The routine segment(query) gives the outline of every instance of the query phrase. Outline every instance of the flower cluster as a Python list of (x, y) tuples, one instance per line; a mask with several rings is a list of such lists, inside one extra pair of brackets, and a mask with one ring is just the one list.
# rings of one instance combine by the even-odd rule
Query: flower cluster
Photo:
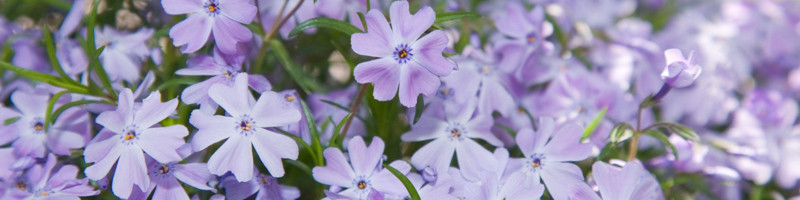
[(166, 0), (51, 0), (47, 1), (0, 1), (0, 199), (359, 199), (727, 199), (800, 199), (800, 105), (800, 5), (797, 1), (575, 0)]

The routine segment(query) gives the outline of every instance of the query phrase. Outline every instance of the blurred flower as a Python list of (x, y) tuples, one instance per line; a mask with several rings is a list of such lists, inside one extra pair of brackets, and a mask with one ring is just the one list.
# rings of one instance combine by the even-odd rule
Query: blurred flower
[[(621, 168), (599, 161), (595, 162), (592, 166), (592, 173), (602, 199), (628, 200), (643, 199), (665, 199), (659, 183), (654, 176), (650, 174), (638, 160), (628, 162)], [(594, 195), (595, 199), (601, 199)]]
[(78, 167), (71, 165), (63, 165), (56, 167), (57, 158), (54, 154), (49, 154), (46, 159), (45, 163), (36, 165), (22, 174), (15, 180), (11, 180), (5, 184), (1, 189), (4, 190), (5, 196), (0, 195), (5, 199), (79, 199), (79, 197), (85, 197), (100, 194), (93, 187), (89, 185), (87, 179), (75, 179), (79, 171)]
[(499, 63), (500, 69), (506, 72), (512, 72), (522, 67), (532, 67), (534, 60), (540, 56), (535, 55), (534, 52), (540, 52), (540, 54), (548, 54), (552, 52), (554, 48), (553, 43), (545, 39), (552, 35), (554, 30), (553, 25), (545, 19), (545, 15), (543, 6), (536, 6), (530, 12), (526, 11), (524, 6), (517, 2), (506, 4), (505, 12), (492, 16), (499, 32), (506, 37), (495, 42), (496, 52), (502, 54), (502, 58)]
[(148, 158), (148, 172), (150, 179), (150, 187), (143, 191), (135, 190), (130, 199), (146, 199), (152, 192), (152, 200), (189, 200), (189, 197), (184, 189), (178, 181), (179, 180), (184, 183), (198, 189), (204, 190), (217, 191), (206, 184), (215, 177), (209, 172), (205, 163), (188, 163), (180, 164), (176, 162), (172, 162), (164, 164)]
[(276, 178), (270, 176), (265, 174), (257, 174), (254, 179), (246, 182), (239, 182), (232, 176), (228, 176), (222, 179), (221, 185), (226, 189), (226, 199), (231, 200), (241, 200), (249, 197), (256, 193), (255, 199), (268, 199), (287, 200), (291, 200), (299, 198), (301, 194), (299, 190), (295, 187), (282, 185), (278, 183)]
[(465, 199), (472, 199), (502, 200), (505, 199), (511, 200), (518, 199), (534, 199), (543, 195), (544, 187), (540, 184), (536, 184), (528, 185), (523, 183), (525, 176), (512, 176), (511, 173), (506, 173), (508, 168), (509, 154), (507, 150), (503, 148), (499, 148), (494, 151), (493, 157), (496, 162), (493, 163), (494, 167), (481, 173), (480, 181), (476, 181), (465, 184)]
[(146, 42), (152, 35), (155, 30), (148, 28), (144, 28), (132, 33), (127, 33), (118, 31), (109, 26), (104, 26), (102, 31), (97, 27), (95, 31), (96, 35), (95, 40), (96, 47), (106, 46), (99, 57), (104, 68), (112, 81), (124, 80), (130, 82), (136, 82), (140, 77), (140, 66), (142, 61), (147, 58), (150, 52)]
[(182, 52), (187, 53), (191, 53), (200, 49), (207, 41), (210, 36), (214, 37), (216, 46), (226, 53), (232, 53), (236, 52), (236, 43), (248, 41), (252, 39), (252, 35), (251, 31), (241, 24), (249, 24), (253, 19), (257, 13), (256, 7), (251, 4), (249, 0), (161, 0), (164, 10), (171, 15), (187, 14), (191, 13), (186, 20), (180, 22), (171, 28), (169, 34), (172, 39), (175, 46), (182, 46)]
[[(377, 192), (388, 194), (404, 196), (407, 195), (407, 191), (401, 182), (389, 171), (382, 167), (382, 161), (384, 149), (384, 142), (378, 137), (373, 138), (371, 145), (367, 146), (362, 137), (358, 136), (351, 139), (348, 145), (349, 163), (342, 151), (336, 148), (328, 148), (323, 152), (327, 165), (323, 167), (315, 167), (312, 171), (314, 179), (323, 184), (344, 188), (337, 194), (356, 199), (365, 199)], [(389, 165), (406, 175), (411, 167), (403, 161), (397, 161)]]
[(111, 186), (114, 194), (121, 198), (129, 198), (135, 183), (143, 191), (149, 187), (150, 180), (147, 174), (147, 165), (145, 161), (145, 153), (161, 163), (167, 163), (181, 160), (181, 156), (177, 153), (177, 149), (185, 143), (183, 138), (188, 134), (188, 130), (182, 125), (174, 125), (166, 127), (152, 127), (174, 112), (178, 104), (177, 98), (172, 100), (162, 103), (160, 92), (152, 92), (140, 105), (135, 105), (132, 92), (127, 88), (122, 90), (119, 96), (118, 106), (116, 110), (103, 112), (97, 117), (96, 122), (105, 127), (84, 150), (85, 163), (95, 162), (84, 170), (88, 178), (95, 180), (103, 179), (116, 162), (116, 169)]
[(407, 107), (415, 106), (419, 93), (429, 97), (435, 93), (440, 84), (437, 76), (446, 76), (455, 68), (455, 64), (443, 57), (441, 53), (448, 42), (447, 36), (441, 30), (435, 30), (420, 38), (423, 33), (432, 25), (435, 18), (435, 14), (432, 8), (425, 6), (412, 16), (408, 11), (409, 7), (408, 1), (397, 1), (392, 3), (390, 10), (391, 28), (381, 12), (377, 10), (370, 11), (366, 16), (368, 33), (356, 33), (351, 36), (352, 47), (355, 52), (361, 55), (380, 58), (358, 64), (354, 70), (355, 80), (359, 83), (374, 83), (374, 96), (375, 100), (384, 101), (393, 99), (399, 88), (399, 99), (401, 104)]
[(297, 159), (298, 153), (297, 143), (287, 136), (267, 130), (265, 128), (285, 126), (300, 121), (301, 115), (299, 111), (284, 104), (284, 98), (275, 92), (269, 91), (262, 93), (258, 101), (254, 100), (247, 85), (248, 77), (245, 73), (236, 77), (232, 88), (221, 84), (213, 85), (209, 90), (209, 97), (227, 111), (228, 116), (211, 115), (199, 110), (193, 111), (189, 120), (191, 124), (198, 128), (191, 142), (194, 150), (199, 151), (223, 139), (227, 139), (213, 154), (208, 161), (208, 167), (212, 174), (223, 175), (230, 170), (239, 182), (250, 181), (254, 176), (253, 171), (254, 167), (252, 151), (254, 147), (260, 159), (272, 176), (281, 177), (285, 174), (281, 158)]

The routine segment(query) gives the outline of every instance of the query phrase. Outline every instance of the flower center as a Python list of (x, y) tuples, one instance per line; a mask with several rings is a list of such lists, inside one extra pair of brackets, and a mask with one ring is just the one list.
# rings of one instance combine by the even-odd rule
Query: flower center
[(454, 91), (452, 87), (448, 87), (445, 83), (443, 81), (439, 87), (438, 91), (436, 94), (436, 96), (444, 100), (445, 100), (453, 96), (454, 95)]
[(527, 36), (527, 41), (528, 43), (532, 43), (536, 41), (536, 36), (532, 33)]
[(458, 129), (453, 129), (450, 131), (451, 137), (452, 137), (456, 139), (458, 139), (461, 135), (461, 131)]
[(227, 79), (232, 79), (234, 74), (235, 73), (229, 70), (225, 70), (224, 72), (223, 70), (223, 76)]
[(136, 136), (136, 134), (134, 130), (130, 130), (125, 134), (124, 139), (129, 141), (130, 140), (134, 139)]
[(23, 181), (18, 181), (17, 183), (16, 181), (15, 187), (19, 190), (25, 191), (27, 188), (27, 184)]
[(161, 165), (158, 170), (158, 173), (163, 174), (165, 174), (169, 172), (170, 170), (169, 166), (165, 165), (166, 164), (161, 164)]
[(492, 71), (490, 66), (486, 65), (485, 64), (482, 68), (481, 66), (481, 70), (480, 72), (485, 75), (489, 74)]
[(537, 167), (541, 166), (541, 160), (538, 158), (534, 158), (532, 162), (531, 161), (531, 166), (533, 167)]
[(291, 102), (295, 100), (297, 98), (293, 95), (285, 95), (284, 98), (286, 102)]
[(250, 131), (252, 126), (252, 124), (251, 124), (246, 121), (242, 121), (241, 120), (240, 125), (241, 130), (246, 131)]
[(534, 153), (536, 154), (532, 154), (526, 161), (526, 166), (528, 166), (527, 168), (529, 169), (528, 172), (535, 172), (543, 166), (543, 161), (545, 158), (543, 154), (539, 153)]
[(48, 194), (48, 192), (42, 192), (38, 195), (41, 196), (47, 196)]
[(447, 133), (448, 133), (451, 140), (455, 140), (459, 141), (463, 140), (463, 137), (467, 132), (463, 126), (459, 123), (452, 123), (449, 128), (448, 126)]
[(210, 0), (206, 2), (204, 6), (207, 10), (209, 14), (215, 15), (218, 14), (220, 9), (217, 0)]
[(367, 185), (367, 183), (366, 182), (362, 180), (363, 181), (359, 181), (357, 185), (358, 189), (365, 189)]
[(269, 185), (270, 183), (268, 178), (266, 177), (268, 176), (259, 176), (259, 179), (258, 180), (260, 184), (265, 185)]
[(37, 131), (42, 131), (44, 127), (43, 128), (43, 123), (41, 122), (36, 122), (34, 125), (34, 130)]
[(396, 47), (394, 53), (394, 59), (400, 64), (404, 64), (413, 57), (412, 49), (407, 45), (405, 44), (401, 44)]
[(249, 135), (255, 131), (255, 121), (248, 115), (243, 115), (236, 124), (236, 129), (240, 131), (240, 133), (245, 135)]

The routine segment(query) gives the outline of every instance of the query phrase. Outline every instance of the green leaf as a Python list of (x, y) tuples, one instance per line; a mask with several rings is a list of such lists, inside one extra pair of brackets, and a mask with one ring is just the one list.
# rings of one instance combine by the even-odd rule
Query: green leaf
[(649, 130), (651, 131), (645, 131), (643, 134), (652, 136), (653, 137), (657, 139), (666, 145), (671, 149), (674, 156), (676, 160), (680, 157), (678, 157), (678, 152), (675, 146), (671, 143), (666, 135), (661, 132), (653, 130)]
[(91, 60), (89, 65), (90, 69), (92, 69), (100, 80), (100, 81), (103, 86), (111, 96), (115, 99), (116, 99), (116, 92), (113, 88), (111, 84), (111, 82), (107, 73), (101, 64), (100, 65), (99, 57), (102, 53), (106, 46), (102, 46), (94, 52), (97, 53), (91, 57)]
[(66, 89), (71, 92), (83, 94), (90, 94), (88, 88), (83, 85), (77, 85), (68, 81), (62, 79), (51, 75), (42, 73), (35, 71), (22, 68), (11, 64), (6, 62), (0, 61), (0, 68), (2, 68), (13, 72), (20, 76), (36, 81), (46, 83), (53, 86)]
[(434, 23), (440, 23), (442, 22), (454, 20), (462, 18), (471, 18), (480, 17), (481, 15), (477, 13), (473, 12), (459, 11), (460, 12), (455, 12), (437, 13), (436, 16)]
[(73, 101), (63, 105), (54, 111), (50, 117), (52, 118), (52, 122), (55, 122), (58, 118), (65, 110), (75, 106), (83, 105), (88, 104), (104, 104), (115, 105), (115, 103), (113, 102), (102, 100), (103, 101), (93, 100), (81, 100), (77, 101)]
[(17, 121), (22, 117), (18, 116), (16, 117), (8, 118), (4, 120), (4, 125), (6, 125), (6, 126), (16, 122)]
[(368, 30), (368, 28), (366, 22), (365, 15), (361, 12), (357, 12), (358, 17), (359, 15), (360, 20), (362, 23), (362, 27), (364, 28), (364, 32), (367, 32)]
[(312, 151), (312, 150), (309, 144), (307, 143), (301, 138), (293, 134), (279, 128), (274, 128), (279, 132), (280, 132), (285, 135), (288, 136), (293, 139), (298, 143), (299, 143), (306, 149), (310, 151), (311, 156), (315, 158), (316, 156), (316, 152)]
[(69, 93), (69, 91), (62, 91), (55, 94), (48, 100), (48, 104), (46, 108), (45, 116), (44, 131), (48, 130), (49, 125), (53, 123), (54, 121), (52, 118), (52, 112), (55, 106), (56, 101), (62, 96)]
[(606, 114), (607, 108), (604, 107), (596, 116), (592, 122), (586, 127), (582, 136), (580, 140), (582, 142), (586, 139), (590, 137), (592, 133), (594, 133), (595, 130)]
[(631, 126), (627, 123), (623, 122), (618, 124), (613, 127), (609, 136), (610, 141), (614, 143), (620, 143), (632, 137), (633, 135), (633, 131)]
[(348, 119), (352, 116), (352, 113), (348, 113), (345, 117), (342, 118), (335, 128), (332, 137), (330, 138), (329, 145), (331, 147), (341, 147), (341, 143), (342, 143), (339, 138), (343, 127), (346, 123)]
[(411, 199), (415, 200), (419, 200), (421, 199), (416, 189), (410, 181), (406, 176), (396, 169), (387, 164), (384, 163), (383, 166), (388, 170), (403, 183), (409, 194)]
[(420, 118), (425, 109), (426, 109), (427, 105), (424, 104), (423, 96), (420, 94), (417, 99), (417, 103), (415, 107), (416, 108), (414, 117), (413, 122), (413, 124), (416, 124)]
[(301, 98), (300, 101), (303, 113), (307, 117), (305, 117), (309, 130), (311, 137), (311, 148), (310, 150), (316, 152), (314, 153), (317, 157), (315, 159), (315, 163), (318, 167), (324, 165), (324, 159), (322, 155), (322, 147), (320, 141), (320, 134), (317, 128), (316, 123), (313, 118), (314, 118), (309, 108), (305, 102)]
[(348, 36), (357, 33), (361, 32), (361, 30), (347, 22), (342, 21), (324, 17), (316, 17), (318, 18), (313, 18), (298, 24), (295, 28), (291, 30), (288, 37), (294, 37), (299, 33), (307, 29), (312, 28), (317, 28), (321, 27), (324, 28), (328, 28), (347, 34)]
[(659, 128), (664, 128), (672, 132), (673, 133), (677, 134), (687, 140), (696, 141), (698, 141), (700, 138), (695, 131), (690, 128), (680, 124), (672, 123), (657, 123), (652, 125), (645, 129), (645, 131), (650, 130), (656, 130)]
[(277, 40), (270, 40), (269, 43), (272, 48), (272, 51), (281, 63), (281, 64), (290, 76), (298, 85), (304, 92), (309, 93), (313, 91), (320, 91), (324, 88), (322, 86), (300, 68), (293, 63), (290, 58), (288, 52), (281, 42)]
[(283, 161), (287, 163), (296, 167), (311, 177), (313, 177), (313, 175), (310, 167), (309, 167), (305, 164), (299, 161), (295, 160), (284, 159)]
[(597, 157), (597, 160), (606, 161), (609, 156), (617, 152), (617, 143), (610, 141), (609, 141), (601, 150)]
[(197, 81), (193, 79), (175, 78), (167, 81), (156, 87), (156, 90), (161, 91), (161, 90), (175, 86), (182, 85), (190, 85), (196, 83), (197, 83)]
[(62, 79), (67, 80), (74, 83), (79, 84), (78, 82), (71, 79), (64, 71), (57, 58), (55, 54), (55, 49), (51, 31), (46, 27), (48, 26), (44, 26), (43, 33), (44, 31), (44, 42), (49, 60), (51, 65), (55, 70), (60, 75)]
[(653, 100), (653, 95), (650, 95), (647, 97), (640, 103), (639, 108), (642, 109), (648, 108), (653, 106), (657, 104), (658, 102)]

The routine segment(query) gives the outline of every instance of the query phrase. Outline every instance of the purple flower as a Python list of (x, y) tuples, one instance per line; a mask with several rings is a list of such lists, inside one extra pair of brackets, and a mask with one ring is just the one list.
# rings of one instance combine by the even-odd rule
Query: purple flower
[[(88, 139), (89, 127), (88, 114), (85, 110), (75, 107), (65, 110), (53, 124), (46, 126), (45, 121), (46, 110), (50, 99), (50, 95), (30, 93), (18, 90), (11, 94), (11, 100), (20, 112), (2, 109), (9, 117), (20, 116), (19, 120), (8, 126), (0, 129), (0, 144), (5, 144), (9, 142), (14, 141), (12, 145), (17, 156), (29, 156), (37, 158), (41, 158), (45, 156), (48, 150), (59, 155), (69, 155), (71, 149), (83, 148)], [(58, 102), (56, 106), (62, 105)]]
[(189, 197), (184, 189), (178, 181), (179, 180), (184, 183), (198, 189), (204, 190), (217, 191), (206, 184), (215, 177), (209, 172), (205, 163), (190, 163), (180, 164), (173, 162), (164, 164), (148, 158), (148, 172), (150, 180), (150, 186), (147, 190), (141, 191), (135, 190), (130, 199), (139, 199), (137, 198), (147, 199), (151, 192), (155, 191), (152, 196), (152, 200), (158, 200), (167, 199), (171, 200), (176, 199), (189, 200)]
[(381, 1), (375, 1), (371, 2), (371, 8), (367, 8), (366, 0), (327, 0), (323, 1), (317, 1), (315, 6), (317, 11), (322, 15), (331, 18), (339, 20), (343, 20), (347, 19), (349, 23), (358, 28), (363, 30), (363, 26), (361, 22), (360, 18), (357, 13), (360, 12), (365, 12), (371, 9), (379, 9)]
[[(212, 114), (218, 109), (218, 104), (209, 97), (208, 92), (212, 85), (220, 84), (232, 86), (236, 78), (244, 73), (240, 72), (241, 63), (229, 63), (225, 61), (221, 52), (215, 50), (213, 57), (205, 55), (199, 55), (188, 60), (187, 63), (188, 67), (177, 70), (174, 74), (189, 76), (213, 76), (204, 81), (192, 85), (183, 90), (181, 96), (181, 100), (187, 104), (200, 104), (200, 110)], [(267, 79), (260, 75), (248, 75), (248, 85), (259, 93), (271, 89), (271, 86)]]
[(301, 194), (299, 190), (295, 187), (280, 185), (275, 178), (265, 174), (257, 174), (252, 180), (245, 182), (239, 182), (232, 176), (228, 176), (222, 179), (221, 184), (226, 190), (226, 198), (230, 200), (240, 200), (245, 199), (257, 193), (254, 199), (263, 199), (290, 200), (299, 198)]
[(116, 169), (111, 186), (114, 194), (121, 198), (128, 198), (135, 183), (144, 192), (149, 186), (150, 181), (147, 171), (147, 166), (145, 162), (145, 153), (161, 163), (168, 163), (181, 160), (181, 156), (177, 153), (178, 148), (185, 143), (183, 138), (188, 134), (188, 130), (182, 125), (174, 125), (166, 127), (152, 127), (174, 112), (178, 104), (177, 98), (163, 103), (159, 92), (153, 92), (138, 106), (134, 105), (133, 93), (128, 89), (123, 89), (120, 94), (117, 109), (113, 111), (107, 111), (102, 113), (97, 117), (96, 122), (105, 127), (105, 131), (101, 131), (85, 149), (84, 154), (86, 163), (95, 163), (85, 169), (86, 176), (96, 181), (104, 178), (111, 168), (116, 162)]
[[(382, 167), (382, 160), (384, 148), (384, 143), (379, 137), (374, 137), (370, 146), (367, 146), (362, 137), (358, 136), (351, 139), (348, 145), (348, 152), (350, 163), (343, 153), (338, 148), (328, 148), (323, 152), (327, 165), (323, 167), (315, 167), (312, 171), (313, 176), (316, 181), (324, 184), (348, 189), (338, 192), (338, 194), (352, 198), (359, 199), (365, 199), (376, 191), (385, 194), (406, 196), (407, 192), (401, 182), (390, 172)], [(410, 169), (410, 165), (402, 161), (396, 161), (390, 165), (405, 175)]]
[(281, 158), (297, 159), (298, 153), (298, 147), (294, 140), (284, 135), (267, 130), (266, 128), (284, 126), (300, 121), (301, 115), (299, 111), (284, 104), (284, 98), (275, 92), (269, 91), (262, 93), (258, 101), (254, 100), (247, 86), (248, 77), (245, 73), (237, 77), (233, 87), (218, 84), (213, 86), (209, 89), (209, 97), (226, 110), (228, 116), (213, 115), (197, 110), (193, 111), (189, 120), (191, 124), (198, 128), (191, 142), (194, 150), (199, 151), (223, 139), (227, 139), (208, 160), (208, 167), (212, 174), (223, 175), (230, 170), (239, 182), (249, 181), (254, 177), (253, 170), (254, 168), (252, 150), (254, 148), (262, 162), (273, 177), (281, 177), (285, 174)]
[(671, 88), (679, 88), (686, 87), (694, 82), (702, 72), (702, 68), (695, 62), (694, 52), (690, 53), (688, 58), (684, 57), (680, 50), (676, 49), (669, 49), (664, 52), (666, 62), (666, 66), (660, 75)]
[(473, 180), (477, 179), (480, 171), (490, 168), (492, 153), (472, 139), (481, 139), (486, 141), (495, 146), (501, 146), (502, 142), (491, 133), (490, 129), (493, 123), (491, 115), (477, 115), (473, 117), (473, 113), (475, 109), (474, 104), (470, 104), (460, 109), (460, 112), (447, 112), (449, 113), (444, 120), (427, 115), (423, 115), (410, 131), (402, 135), (401, 139), (404, 141), (422, 141), (434, 139), (433, 141), (420, 148), (411, 158), (411, 162), (418, 170), (430, 166), (436, 171), (446, 171), (450, 165), (454, 152), (457, 155), (458, 163), (466, 179)]
[(509, 37), (501, 39), (496, 43), (497, 51), (503, 55), (499, 65), (504, 71), (513, 71), (524, 65), (530, 65), (534, 59), (541, 56), (535, 56), (534, 52), (542, 52), (547, 53), (552, 52), (554, 45), (545, 39), (553, 34), (553, 25), (545, 20), (544, 8), (541, 6), (536, 6), (530, 12), (526, 11), (524, 6), (519, 3), (510, 3), (506, 5), (506, 10), (501, 14), (493, 17), (496, 25), (499, 32)]
[(519, 147), (525, 156), (523, 159), (518, 161), (522, 166), (513, 176), (526, 176), (525, 185), (540, 184), (540, 180), (543, 181), (549, 192), (554, 199), (565, 199), (570, 192), (569, 185), (578, 183), (582, 183), (584, 179), (583, 174), (578, 166), (568, 161), (579, 161), (588, 158), (591, 153), (592, 147), (590, 143), (578, 143), (584, 128), (576, 124), (569, 123), (564, 125), (556, 133), (553, 121), (547, 118), (541, 119), (536, 132), (530, 129), (523, 129), (518, 132), (516, 137), (516, 141)]
[(0, 192), (0, 197), (7, 199), (76, 199), (83, 197), (96, 195), (100, 192), (95, 190), (92, 186), (88, 185), (88, 179), (75, 179), (79, 171), (77, 167), (73, 165), (62, 165), (56, 168), (57, 160), (55, 155), (50, 154), (44, 163), (32, 167), (14, 181), (6, 182), (11, 185), (2, 186), (5, 191), (5, 197)]
[(376, 100), (385, 101), (392, 99), (399, 90), (399, 99), (401, 104), (407, 107), (414, 107), (419, 94), (430, 96), (439, 88), (440, 82), (437, 76), (446, 76), (455, 68), (455, 64), (443, 57), (441, 53), (446, 46), (449, 40), (442, 30), (435, 30), (420, 38), (420, 37), (433, 23), (435, 16), (433, 9), (427, 6), (420, 9), (416, 14), (412, 15), (408, 12), (409, 6), (408, 1), (394, 1), (390, 7), (391, 28), (382, 13), (377, 10), (370, 11), (366, 16), (368, 33), (356, 33), (351, 36), (351, 46), (357, 54), (380, 58), (358, 64), (354, 70), (355, 80), (359, 83), (374, 83), (373, 95)]
[[(630, 199), (665, 199), (658, 181), (646, 170), (637, 159), (626, 164), (621, 168), (600, 161), (596, 162), (592, 165), (592, 173), (600, 193), (603, 199), (627, 200)], [(595, 195), (595, 199), (599, 199)]]
[(467, 199), (484, 199), (501, 200), (506, 199), (510, 200), (519, 199), (532, 199), (536, 197), (540, 197), (544, 191), (544, 187), (540, 184), (527, 185), (523, 183), (525, 176), (510, 176), (510, 173), (506, 174), (509, 162), (509, 154), (507, 150), (503, 148), (497, 148), (493, 155), (494, 160), (492, 168), (482, 172), (480, 181), (468, 182), (463, 186), (465, 190), (464, 195)]
[(250, 4), (250, 0), (162, 0), (161, 2), (165, 12), (171, 15), (175, 15), (191, 13), (186, 20), (180, 22), (171, 28), (169, 34), (172, 39), (175, 46), (182, 46), (182, 52), (187, 53), (195, 52), (203, 46), (211, 35), (214, 37), (216, 46), (226, 53), (232, 53), (236, 52), (236, 43), (248, 41), (252, 39), (252, 35), (251, 31), (241, 24), (249, 24), (256, 14), (256, 7)]
[(140, 69), (141, 62), (148, 57), (149, 51), (146, 41), (151, 38), (154, 29), (144, 28), (132, 33), (126, 33), (118, 31), (109, 26), (105, 26), (102, 31), (97, 27), (95, 31), (96, 35), (95, 41), (96, 47), (105, 46), (99, 58), (110, 79), (114, 81), (123, 80), (133, 82), (139, 79), (141, 74)]
[[(313, 1), (304, 1), (292, 16), (285, 16), (288, 14), (288, 10), (299, 2), (299, 0), (276, 1), (272, 0), (256, 0), (260, 2), (261, 18), (262, 28), (267, 31), (271, 30), (276, 18), (289, 18), (289, 20), (282, 26), (278, 30), (281, 36), (287, 38), (291, 30), (295, 28), (297, 24), (319, 16), (315, 8), (316, 8)], [(305, 31), (307, 33), (311, 33), (317, 30), (313, 28)], [(339, 10), (343, 8), (333, 8), (329, 7), (326, 9), (335, 10)], [(287, 8), (282, 8), (285, 3)], [(317, 1), (316, 3), (321, 3), (324, 1)], [(278, 15), (283, 12), (281, 16)]]

